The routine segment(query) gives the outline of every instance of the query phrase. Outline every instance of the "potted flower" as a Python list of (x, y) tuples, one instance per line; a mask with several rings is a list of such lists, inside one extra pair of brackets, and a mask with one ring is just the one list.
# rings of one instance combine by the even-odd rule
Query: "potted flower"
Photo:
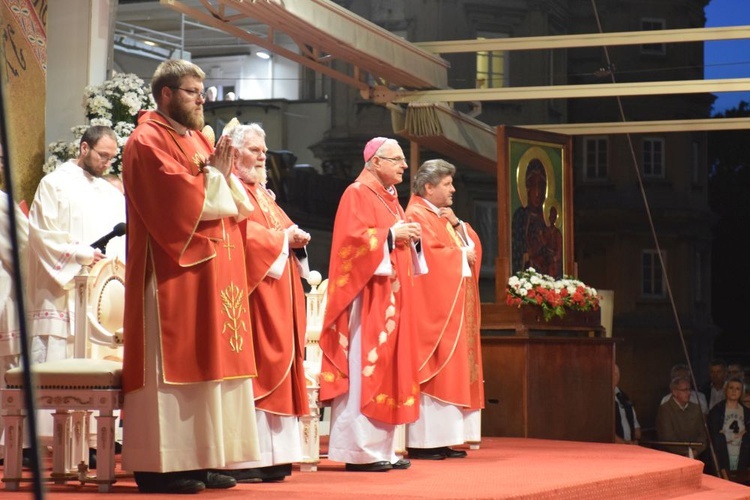
[[(155, 105), (148, 86), (138, 77), (134, 74), (117, 73), (113, 78), (95, 86), (87, 86), (84, 91), (83, 104), (90, 125), (78, 125), (71, 129), (75, 140), (71, 142), (58, 141), (50, 144), (48, 148), (50, 155), (43, 167), (44, 173), (49, 173), (66, 160), (77, 156), (81, 137), (88, 126), (101, 125), (112, 127), (116, 134), (119, 150), (123, 148), (127, 139), (134, 129), (139, 111), (147, 109), (154, 109)], [(119, 153), (113, 160), (109, 172), (120, 174), (121, 155)]]
[(509, 278), (507, 287), (506, 304), (518, 307), (524, 305), (541, 307), (545, 321), (549, 321), (554, 318), (563, 318), (567, 311), (595, 311), (599, 309), (599, 298), (595, 289), (586, 285), (581, 281), (568, 277), (558, 280), (550, 276), (539, 273), (532, 267), (515, 274)]

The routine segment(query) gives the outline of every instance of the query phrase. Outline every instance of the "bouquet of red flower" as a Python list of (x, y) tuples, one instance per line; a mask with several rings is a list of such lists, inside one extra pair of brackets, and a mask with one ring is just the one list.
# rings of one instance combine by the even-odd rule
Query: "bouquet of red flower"
[(565, 314), (567, 309), (582, 311), (597, 310), (599, 306), (599, 298), (595, 289), (586, 285), (581, 281), (566, 277), (560, 280), (556, 280), (550, 276), (539, 273), (534, 268), (529, 268), (509, 278), (507, 289), (506, 303), (518, 307), (525, 304), (538, 306), (542, 308), (545, 320), (548, 321), (556, 316), (562, 318)]

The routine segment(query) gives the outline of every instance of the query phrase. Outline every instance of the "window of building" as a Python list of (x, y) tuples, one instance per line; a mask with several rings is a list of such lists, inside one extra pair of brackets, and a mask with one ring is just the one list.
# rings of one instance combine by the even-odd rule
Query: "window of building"
[(664, 178), (664, 140), (660, 138), (644, 138), (642, 143), (643, 159), (643, 173), (644, 177), (659, 178)]
[[(666, 292), (665, 279), (659, 255), (656, 250), (643, 250), (642, 255), (642, 296), (649, 298), (661, 298), (666, 296)], [(666, 254), (662, 251), (662, 256), (666, 264)]]
[(589, 180), (600, 180), (607, 179), (608, 175), (608, 141), (607, 137), (600, 136), (598, 137), (584, 137), (584, 179)]
[[(506, 51), (478, 51), (476, 58), (476, 88), (500, 88), (508, 85), (508, 59)], [(484, 32), (479, 32), (476, 39), (507, 38), (507, 34)]]
[[(641, 20), (641, 30), (645, 31), (662, 30), (666, 29), (666, 24), (664, 19), (645, 18)], [(641, 53), (655, 55), (666, 55), (666, 45), (662, 43), (655, 43), (653, 44), (645, 44), (641, 45)]]

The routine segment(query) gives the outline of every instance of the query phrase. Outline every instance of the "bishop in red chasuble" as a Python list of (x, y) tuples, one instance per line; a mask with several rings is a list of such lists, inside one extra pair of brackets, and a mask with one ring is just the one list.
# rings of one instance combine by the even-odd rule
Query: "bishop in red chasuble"
[(409, 466), (395, 455), (393, 445), (394, 425), (415, 421), (418, 416), (419, 387), (414, 347), (415, 317), (412, 311), (412, 288), (415, 274), (423, 271), (417, 259), (415, 244), (419, 241), (420, 229), (418, 224), (407, 222), (394, 185), (400, 183), (407, 165), (401, 148), (394, 139), (377, 138), (370, 141), (364, 149), (365, 168), (355, 182), (347, 188), (340, 201), (335, 220), (331, 253), (327, 302), (320, 342), (324, 357), (320, 379), (320, 397), (332, 404), (331, 436), (329, 443), (329, 459), (347, 462), (347, 470), (384, 470)]

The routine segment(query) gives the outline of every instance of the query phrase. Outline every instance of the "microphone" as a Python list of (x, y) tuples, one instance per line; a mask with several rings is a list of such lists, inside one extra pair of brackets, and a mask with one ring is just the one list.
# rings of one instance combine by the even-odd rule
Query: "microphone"
[(105, 247), (112, 238), (124, 235), (126, 231), (126, 223), (122, 222), (117, 224), (116, 224), (111, 232), (103, 236), (91, 244), (90, 246), (94, 248), (99, 249), (102, 253), (106, 253)]

